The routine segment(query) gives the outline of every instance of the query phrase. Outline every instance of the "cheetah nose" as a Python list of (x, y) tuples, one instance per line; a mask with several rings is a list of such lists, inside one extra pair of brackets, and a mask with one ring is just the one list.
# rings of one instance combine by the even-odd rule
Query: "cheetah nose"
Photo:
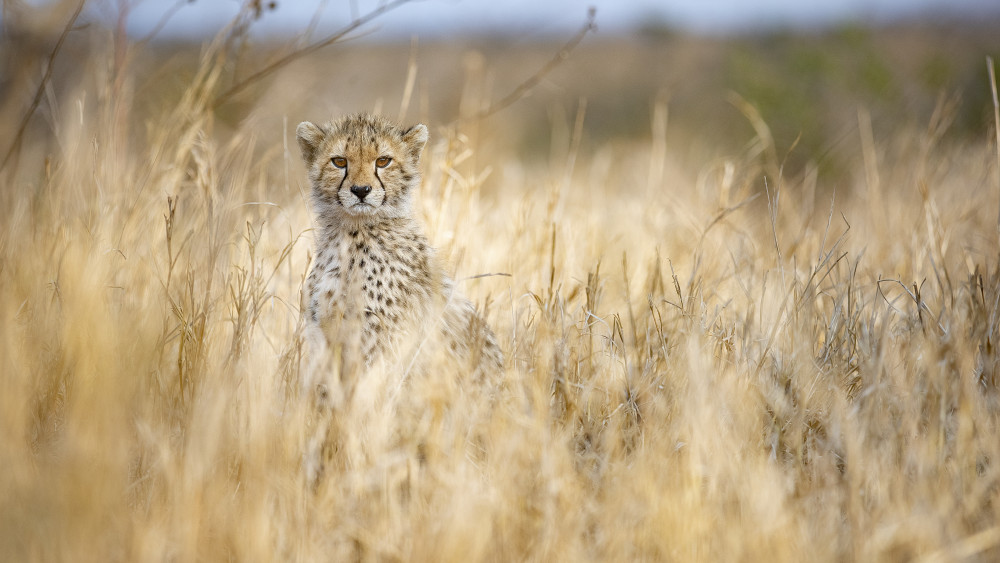
[(367, 195), (371, 192), (372, 188), (368, 185), (361, 186), (353, 185), (350, 190), (359, 200), (363, 201)]

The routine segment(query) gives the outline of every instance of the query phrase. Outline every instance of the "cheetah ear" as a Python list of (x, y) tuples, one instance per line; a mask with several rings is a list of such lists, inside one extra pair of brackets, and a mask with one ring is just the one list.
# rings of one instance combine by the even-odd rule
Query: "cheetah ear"
[(301, 151), (302, 157), (307, 164), (311, 164), (320, 144), (326, 135), (323, 129), (310, 122), (306, 121), (298, 125), (296, 131), (296, 138)]
[(403, 135), (403, 140), (409, 148), (411, 154), (415, 159), (419, 157), (428, 139), (429, 134), (426, 126), (422, 124), (417, 124), (405, 131)]

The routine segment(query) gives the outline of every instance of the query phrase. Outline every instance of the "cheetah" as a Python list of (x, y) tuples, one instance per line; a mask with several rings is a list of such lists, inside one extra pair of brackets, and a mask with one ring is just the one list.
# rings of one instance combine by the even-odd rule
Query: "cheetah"
[(414, 193), (420, 182), (420, 156), (428, 138), (428, 130), (422, 123), (405, 129), (383, 117), (360, 112), (320, 125), (304, 121), (297, 126), (296, 135), (311, 185), (311, 201), (315, 218), (315, 260), (304, 287), (305, 323), (339, 353), (344, 373), (363, 371), (377, 361), (402, 362), (419, 355), (445, 354), (476, 377), (498, 373), (504, 362), (495, 335), (470, 302), (460, 294), (436, 257), (411, 210)]

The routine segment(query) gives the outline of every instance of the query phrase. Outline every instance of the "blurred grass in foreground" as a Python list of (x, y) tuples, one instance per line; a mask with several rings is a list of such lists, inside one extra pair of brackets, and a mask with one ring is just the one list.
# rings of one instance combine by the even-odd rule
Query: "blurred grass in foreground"
[[(520, 104), (484, 120), (455, 120), (479, 111), (514, 84), (499, 54), (440, 46), (409, 47), (350, 44), (298, 61), (238, 99), (212, 110), (212, 100), (245, 71), (234, 68), (239, 42), (221, 40), (199, 52), (127, 44), (103, 31), (73, 32), (20, 146), (4, 168), (0, 205), (0, 553), (5, 560), (598, 560), (992, 560), (1000, 556), (997, 315), (1000, 291), (997, 233), (998, 164), (982, 55), (974, 48), (914, 66), (944, 77), (965, 102), (947, 96), (902, 116), (882, 108), (926, 99), (889, 75), (903, 70), (876, 31), (855, 30), (871, 68), (830, 87), (855, 93), (845, 108), (811, 103), (832, 90), (781, 88), (787, 82), (836, 79), (843, 39), (772, 40), (782, 70), (768, 77), (768, 60), (729, 43), (676, 37), (678, 77), (656, 85), (642, 64), (613, 66), (613, 81), (595, 80), (586, 44)], [(390, 374), (372, 374), (364, 393), (338, 413), (339, 460), (317, 492), (306, 488), (300, 460), (312, 425), (308, 399), (300, 395), (299, 296), (311, 249), (305, 178), (291, 136), (295, 122), (368, 108), (428, 123), (432, 131), (418, 213), (459, 280), (490, 271), (512, 274), (462, 281), (464, 291), (487, 309), (508, 357), (507, 386), (492, 404), (460, 393), (458, 372), (411, 381), (405, 399), (381, 390), (393, 385)], [(2, 127), (17, 130), (45, 58), (7, 49)], [(722, 132), (700, 127), (692, 94), (715, 99), (729, 113), (713, 112)], [(799, 143), (800, 165), (783, 167), (794, 129), (816, 130), (818, 144)], [(521, 68), (552, 56), (550, 46), (522, 47)], [(822, 172), (823, 147), (839, 146), (837, 174)], [(844, 132), (821, 125), (830, 116), (849, 115)], [(703, 61), (728, 61), (717, 76)]]

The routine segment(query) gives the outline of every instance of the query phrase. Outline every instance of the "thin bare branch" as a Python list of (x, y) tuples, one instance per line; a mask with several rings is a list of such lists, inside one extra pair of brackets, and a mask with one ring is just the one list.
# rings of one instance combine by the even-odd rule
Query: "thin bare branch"
[(337, 32), (323, 39), (310, 44), (281, 57), (231, 87), (216, 98), (212, 104), (212, 109), (217, 108), (227, 102), (237, 94), (283, 67), (296, 60), (342, 40), (353, 31), (385, 14), (413, 1), (414, 0), (394, 0), (394, 1), (383, 4), (368, 13), (354, 19), (346, 26)]
[(497, 273), (487, 273), (470, 276), (462, 279), (467, 280), (477, 279), (481, 278), (498, 276), (503, 277), (512, 277), (512, 274), (499, 272)]
[[(997, 186), (1000, 190), (1000, 100), (998, 100), (998, 94), (993, 57), (987, 57), (988, 75), (989, 73), (994, 112), (995, 128), (994, 132), (996, 137), (997, 165)], [(1000, 210), (998, 210), (997, 228), (1000, 230)]]
[(590, 7), (584, 24), (574, 36), (538, 71), (513, 89), (508, 95), (472, 117), (474, 119), (481, 119), (494, 114), (508, 107), (523, 97), (533, 88), (551, 71), (568, 58), (570, 54), (584, 38), (589, 33), (596, 30), (596, 8)]
[(31, 118), (39, 105), (51, 78), (54, 66), (54, 61), (61, 49), (68, 35), (73, 28), (87, 0), (80, 0), (75, 10), (63, 29), (55, 46), (47, 59), (45, 72), (38, 86), (34, 97), (28, 109), (23, 116), (17, 131), (0, 167), (0, 171), (4, 170), (12, 157), (20, 146), (24, 133)]
[(149, 33), (140, 40), (138, 42), (139, 45), (143, 45), (147, 43), (157, 36), (177, 12), (186, 5), (191, 4), (190, 0), (176, 0), (176, 2), (167, 10)]

